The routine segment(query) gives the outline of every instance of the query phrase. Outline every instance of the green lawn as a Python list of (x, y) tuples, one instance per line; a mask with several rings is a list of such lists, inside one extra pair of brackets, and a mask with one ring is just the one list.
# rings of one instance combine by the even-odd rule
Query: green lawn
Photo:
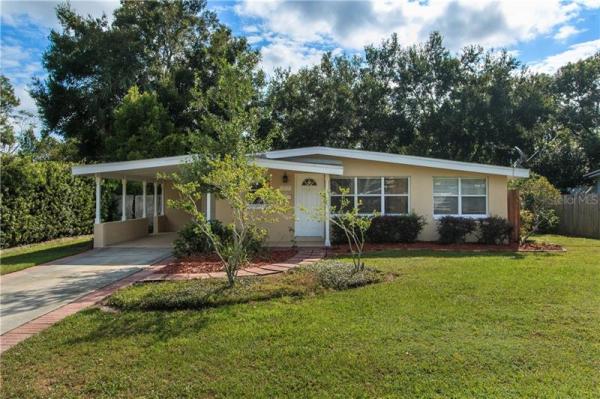
[(96, 309), (79, 313), (8, 351), (2, 357), (2, 397), (155, 397), (159, 398), (238, 397), (426, 397), (600, 398), (600, 240), (546, 236), (546, 240), (563, 244), (569, 252), (557, 254), (406, 252), (388, 252), (369, 255), (367, 265), (399, 275), (392, 281), (344, 291), (328, 292), (301, 298), (285, 298), (195, 311), (126, 311), (114, 314)]
[(0, 252), (0, 275), (10, 273), (64, 257), (76, 254), (87, 250), (92, 247), (92, 240), (91, 236), (79, 236), (81, 237), (63, 238), (42, 243), (2, 250)]

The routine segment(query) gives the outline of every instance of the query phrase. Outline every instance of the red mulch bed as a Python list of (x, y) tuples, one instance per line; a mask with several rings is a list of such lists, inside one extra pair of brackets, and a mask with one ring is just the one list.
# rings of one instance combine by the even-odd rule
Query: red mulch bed
[(546, 242), (541, 243), (533, 242), (526, 242), (519, 247), (519, 251), (523, 252), (556, 251), (566, 251), (563, 247), (557, 244), (545, 243)]
[[(216, 254), (202, 255), (178, 259), (168, 264), (164, 267), (157, 271), (157, 273), (166, 274), (193, 273), (219, 272), (224, 270), (223, 266)], [(271, 249), (253, 259), (246, 267), (253, 267), (269, 265), (269, 264), (282, 262), (292, 257), (297, 253), (297, 249)]]
[[(365, 244), (364, 252), (367, 252), (402, 249), (400, 250), (423, 250), (446, 251), (471, 251), (475, 252), (490, 251), (510, 251), (514, 252), (519, 251), (529, 252), (536, 251), (561, 251), (565, 250), (560, 245), (544, 243), (526, 243), (520, 246), (516, 243), (512, 243), (507, 245), (490, 245), (474, 243), (454, 244), (442, 244), (434, 242), (417, 242), (413, 243)], [(348, 245), (337, 245), (328, 249), (327, 253), (335, 255), (349, 253)]]

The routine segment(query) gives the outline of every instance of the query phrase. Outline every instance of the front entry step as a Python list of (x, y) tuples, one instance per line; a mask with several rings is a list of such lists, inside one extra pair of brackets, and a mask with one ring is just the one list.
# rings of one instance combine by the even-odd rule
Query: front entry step
[(323, 237), (305, 236), (298, 236), (296, 237), (295, 238), (295, 243), (297, 247), (323, 247), (324, 245), (324, 239)]

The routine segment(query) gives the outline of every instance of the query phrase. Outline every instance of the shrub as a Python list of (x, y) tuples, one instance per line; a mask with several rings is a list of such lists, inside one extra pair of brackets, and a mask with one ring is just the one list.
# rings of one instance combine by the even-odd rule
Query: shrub
[(0, 247), (4, 248), (9, 247), (40, 242), (58, 238), (92, 233), (95, 209), (94, 183), (92, 179), (74, 177), (71, 173), (71, 165), (67, 163), (50, 161), (36, 162), (27, 157), (2, 155), (2, 181), (0, 195), (1, 210), (0, 237)]
[(464, 243), (467, 236), (476, 230), (477, 224), (474, 219), (462, 217), (444, 216), (439, 220), (437, 229), (439, 234), (439, 241), (445, 244), (460, 243)]
[(550, 231), (558, 224), (559, 219), (554, 208), (560, 199), (560, 192), (543, 176), (533, 174), (529, 179), (518, 179), (512, 183), (512, 187), (518, 189), (521, 202), (521, 229), (520, 233), (521, 237), (521, 242), (525, 242), (531, 235), (537, 232)]
[[(426, 223), (424, 217), (414, 214), (409, 215), (387, 216), (378, 216), (373, 218), (370, 227), (366, 232), (366, 242), (371, 243), (408, 243), (415, 242), (418, 236)], [(345, 242), (346, 238), (342, 230), (334, 224), (332, 224), (331, 235), (331, 240), (332, 244), (341, 244)]]
[[(214, 252), (214, 248), (211, 241), (205, 233), (200, 228), (197, 223), (192, 221), (188, 223), (178, 232), (178, 236), (174, 243), (173, 255), (177, 257), (183, 257)], [(220, 241), (224, 243), (231, 242), (233, 232), (231, 228), (224, 225), (218, 220), (211, 220), (209, 223), (211, 227), (211, 231), (218, 237)], [(249, 230), (249, 234), (246, 239), (247, 247), (249, 254), (255, 254), (260, 252), (263, 248), (263, 241), (259, 235)]]
[(358, 270), (351, 264), (341, 262), (337, 260), (330, 260), (328, 261), (323, 261), (307, 267), (307, 269), (316, 273), (318, 282), (322, 287), (331, 289), (342, 290), (366, 285), (383, 281), (383, 274), (376, 270), (368, 268), (363, 268)]
[(105, 304), (124, 310), (156, 310), (197, 309), (266, 300), (284, 297), (300, 297), (322, 292), (328, 289), (342, 290), (384, 281), (384, 273), (368, 268), (355, 272), (352, 264), (335, 261), (325, 261), (309, 266), (296, 268), (287, 272), (271, 276), (240, 278), (237, 284), (230, 286), (222, 279), (205, 279), (173, 282), (169, 281), (156, 283), (138, 283), (117, 291), (105, 300)]
[(501, 217), (494, 216), (479, 220), (479, 242), (486, 244), (503, 244), (509, 242), (513, 227), (509, 221)]
[(423, 217), (414, 214), (409, 215), (391, 216), (380, 216), (373, 219), (371, 226), (367, 232), (367, 242), (374, 243), (408, 243), (415, 242), (419, 234), (426, 223)]
[[(182, 257), (212, 252), (213, 248), (212, 244), (208, 237), (202, 232), (197, 223), (192, 221), (188, 223), (178, 232), (178, 236), (174, 243), (174, 247), (173, 254), (177, 257)], [(227, 240), (230, 233), (220, 221), (216, 220), (210, 221), (212, 231), (222, 240)]]

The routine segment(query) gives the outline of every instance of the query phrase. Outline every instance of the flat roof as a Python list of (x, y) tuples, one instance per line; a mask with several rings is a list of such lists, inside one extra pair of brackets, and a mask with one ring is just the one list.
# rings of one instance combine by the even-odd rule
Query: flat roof
[[(193, 159), (193, 155), (178, 156), (157, 158), (139, 160), (114, 162), (84, 165), (76, 165), (72, 167), (72, 174), (79, 176), (96, 176), (120, 179), (126, 177), (141, 180), (146, 179), (150, 180), (155, 179), (158, 173), (162, 173), (169, 174), (177, 171), (181, 165), (191, 162)], [(323, 173), (337, 175), (343, 174), (343, 166), (339, 165), (325, 164), (310, 162), (302, 162), (261, 158), (253, 158), (257, 165), (267, 168), (310, 173)]]
[[(310, 173), (321, 173), (335, 175), (342, 175), (344, 170), (342, 161), (327, 159), (317, 159), (305, 158), (312, 156), (324, 156), (364, 160), (380, 162), (477, 173), (522, 178), (529, 177), (529, 169), (439, 159), (350, 149), (341, 149), (329, 147), (316, 146), (291, 149), (270, 151), (254, 155), (254, 160), (257, 165), (267, 168)], [(141, 180), (148, 179), (155, 179), (158, 173), (170, 174), (176, 171), (184, 164), (192, 161), (194, 155), (183, 155), (170, 157), (72, 166), (72, 175), (87, 176), (98, 176), (119, 179), (125, 177)], [(591, 177), (597, 175), (587, 174)]]
[(343, 149), (319, 146), (292, 149), (269, 151), (261, 154), (267, 158), (280, 159), (317, 155), (356, 159), (390, 163), (425, 167), (463, 171), (523, 178), (529, 177), (529, 169), (456, 161), (432, 158), (377, 152), (351, 149)]

